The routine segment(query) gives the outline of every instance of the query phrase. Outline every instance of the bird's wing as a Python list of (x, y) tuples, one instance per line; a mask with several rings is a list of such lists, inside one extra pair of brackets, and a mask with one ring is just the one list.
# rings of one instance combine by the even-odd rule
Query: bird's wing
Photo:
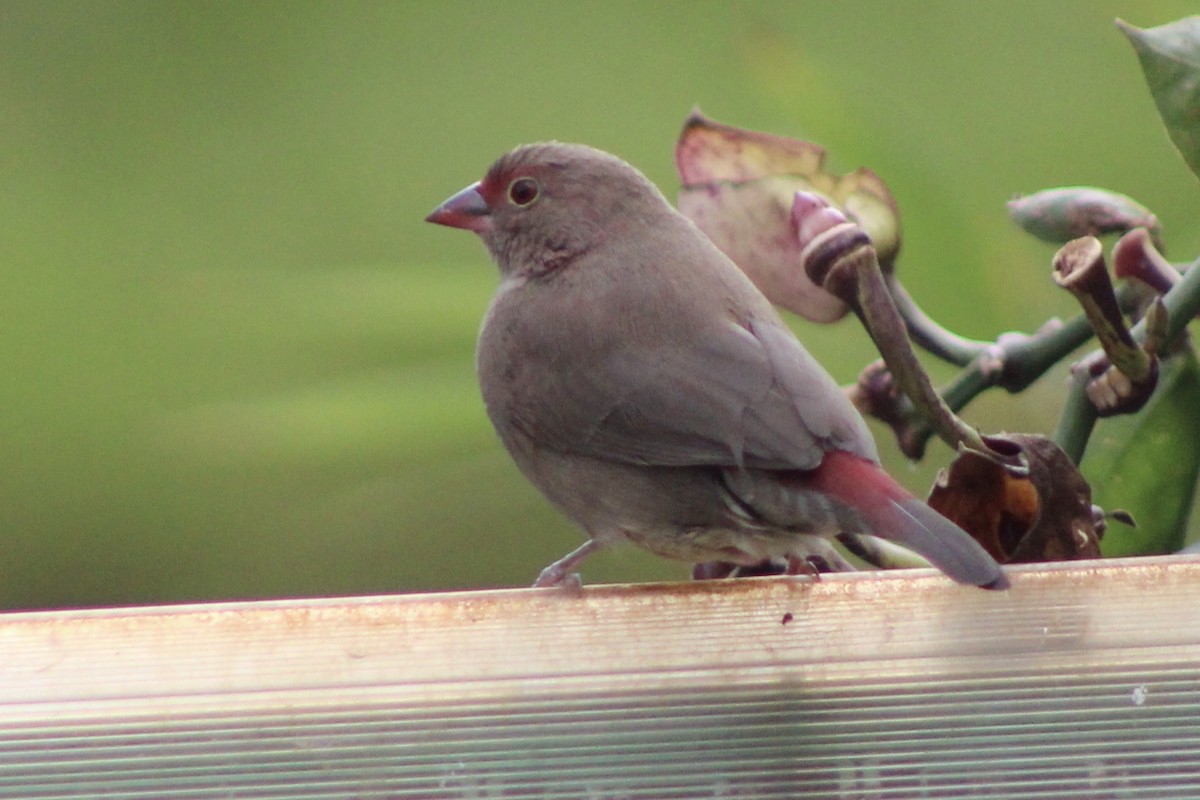
[(649, 333), (625, 337), (623, 345), (604, 349), (601, 355), (559, 376), (553, 411), (531, 421), (538, 444), (562, 451), (631, 463), (665, 466), (704, 465), (769, 469), (811, 469), (819, 465), (826, 449), (837, 448), (875, 459), (874, 443), (862, 420), (833, 381), (773, 314), (747, 322), (730, 316), (678, 342)]

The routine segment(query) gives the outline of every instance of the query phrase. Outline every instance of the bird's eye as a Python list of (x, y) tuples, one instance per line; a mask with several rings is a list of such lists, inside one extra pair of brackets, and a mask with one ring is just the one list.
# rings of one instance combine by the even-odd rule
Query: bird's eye
[(514, 180), (510, 185), (508, 191), (508, 195), (512, 203), (518, 206), (527, 206), (539, 197), (540, 188), (536, 180), (526, 177)]

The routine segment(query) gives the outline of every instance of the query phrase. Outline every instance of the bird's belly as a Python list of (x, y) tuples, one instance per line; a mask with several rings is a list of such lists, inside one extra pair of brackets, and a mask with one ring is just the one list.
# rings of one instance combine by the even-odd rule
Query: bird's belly
[(593, 538), (603, 541), (626, 539), (662, 557), (691, 562), (716, 559), (741, 564), (753, 564), (795, 551), (800, 534), (758, 523), (732, 511), (719, 467), (658, 467), (619, 463), (573, 455), (566, 455), (533, 447), (523, 436), (507, 437), (505, 444), (522, 472), (562, 513), (585, 530)]

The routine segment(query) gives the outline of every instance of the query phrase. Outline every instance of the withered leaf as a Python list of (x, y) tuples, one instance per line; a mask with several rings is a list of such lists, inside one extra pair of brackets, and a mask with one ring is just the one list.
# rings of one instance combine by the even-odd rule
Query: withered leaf
[(1002, 460), (971, 451), (962, 452), (938, 478), (928, 504), (967, 531), (1001, 563), (1020, 563), (1099, 558), (1099, 533), (1095, 527), (1089, 486), (1069, 457), (1049, 439), (1038, 435), (1005, 434), (984, 438), (987, 445), (1006, 457)]

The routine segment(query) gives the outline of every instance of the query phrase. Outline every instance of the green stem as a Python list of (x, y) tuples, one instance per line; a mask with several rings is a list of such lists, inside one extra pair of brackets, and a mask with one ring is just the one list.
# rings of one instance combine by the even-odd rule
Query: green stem
[[(1065, 404), (1053, 439), (1077, 464), (1081, 461), (1089, 438), (1097, 418), (1096, 408), (1086, 394), (1086, 387), (1089, 376), (1083, 374), (1072, 378)], [(1164, 342), (1168, 344), (1184, 332), (1187, 326), (1200, 312), (1200, 260), (1196, 260), (1185, 273), (1182, 280), (1161, 298), (1167, 310), (1168, 317)], [(1131, 331), (1134, 341), (1143, 342), (1146, 334), (1146, 320), (1142, 319)]]
[[(1052, 330), (1030, 336), (1019, 337), (1006, 346), (998, 345), (1001, 370), (994, 383), (1015, 394), (1021, 392), (1043, 375), (1050, 368), (1093, 337), (1094, 333), (1085, 315), (1080, 314)], [(1128, 299), (1132, 292), (1123, 287), (1118, 293), (1118, 299)]]
[[(1047, 327), (1035, 334), (1009, 334), (987, 348), (945, 386), (941, 392), (949, 407), (956, 412), (967, 406), (975, 397), (991, 387), (1000, 387), (1013, 394), (1023, 391), (1051, 368), (1093, 337), (1094, 333), (1085, 315), (1081, 314), (1056, 327)], [(934, 431), (915, 415), (910, 422), (901, 423), (898, 435), (903, 450), (910, 458), (919, 459)], [(1135, 290), (1123, 285), (1117, 292), (1118, 300), (1124, 308), (1130, 304)], [(1134, 327), (1133, 334), (1137, 339), (1139, 328)]]
[[(1184, 273), (1181, 281), (1161, 298), (1168, 314), (1168, 318), (1164, 342), (1168, 344), (1181, 334), (1188, 324), (1200, 314), (1200, 259), (1196, 259)], [(1141, 320), (1131, 331), (1134, 339), (1139, 342), (1144, 341), (1146, 333), (1146, 320)]]
[(936, 357), (958, 366), (966, 366), (992, 343), (960, 336), (943, 327), (924, 312), (893, 274), (888, 274), (885, 278), (889, 292), (913, 342)]
[(1064, 407), (1052, 439), (1068, 456), (1077, 466), (1081, 461), (1097, 418), (1096, 408), (1086, 394), (1087, 376), (1079, 376), (1071, 379)]
[(992, 383), (981, 368), (970, 368), (959, 372), (954, 378), (941, 389), (941, 394), (950, 408), (957, 412), (963, 408), (976, 396), (989, 387)]

